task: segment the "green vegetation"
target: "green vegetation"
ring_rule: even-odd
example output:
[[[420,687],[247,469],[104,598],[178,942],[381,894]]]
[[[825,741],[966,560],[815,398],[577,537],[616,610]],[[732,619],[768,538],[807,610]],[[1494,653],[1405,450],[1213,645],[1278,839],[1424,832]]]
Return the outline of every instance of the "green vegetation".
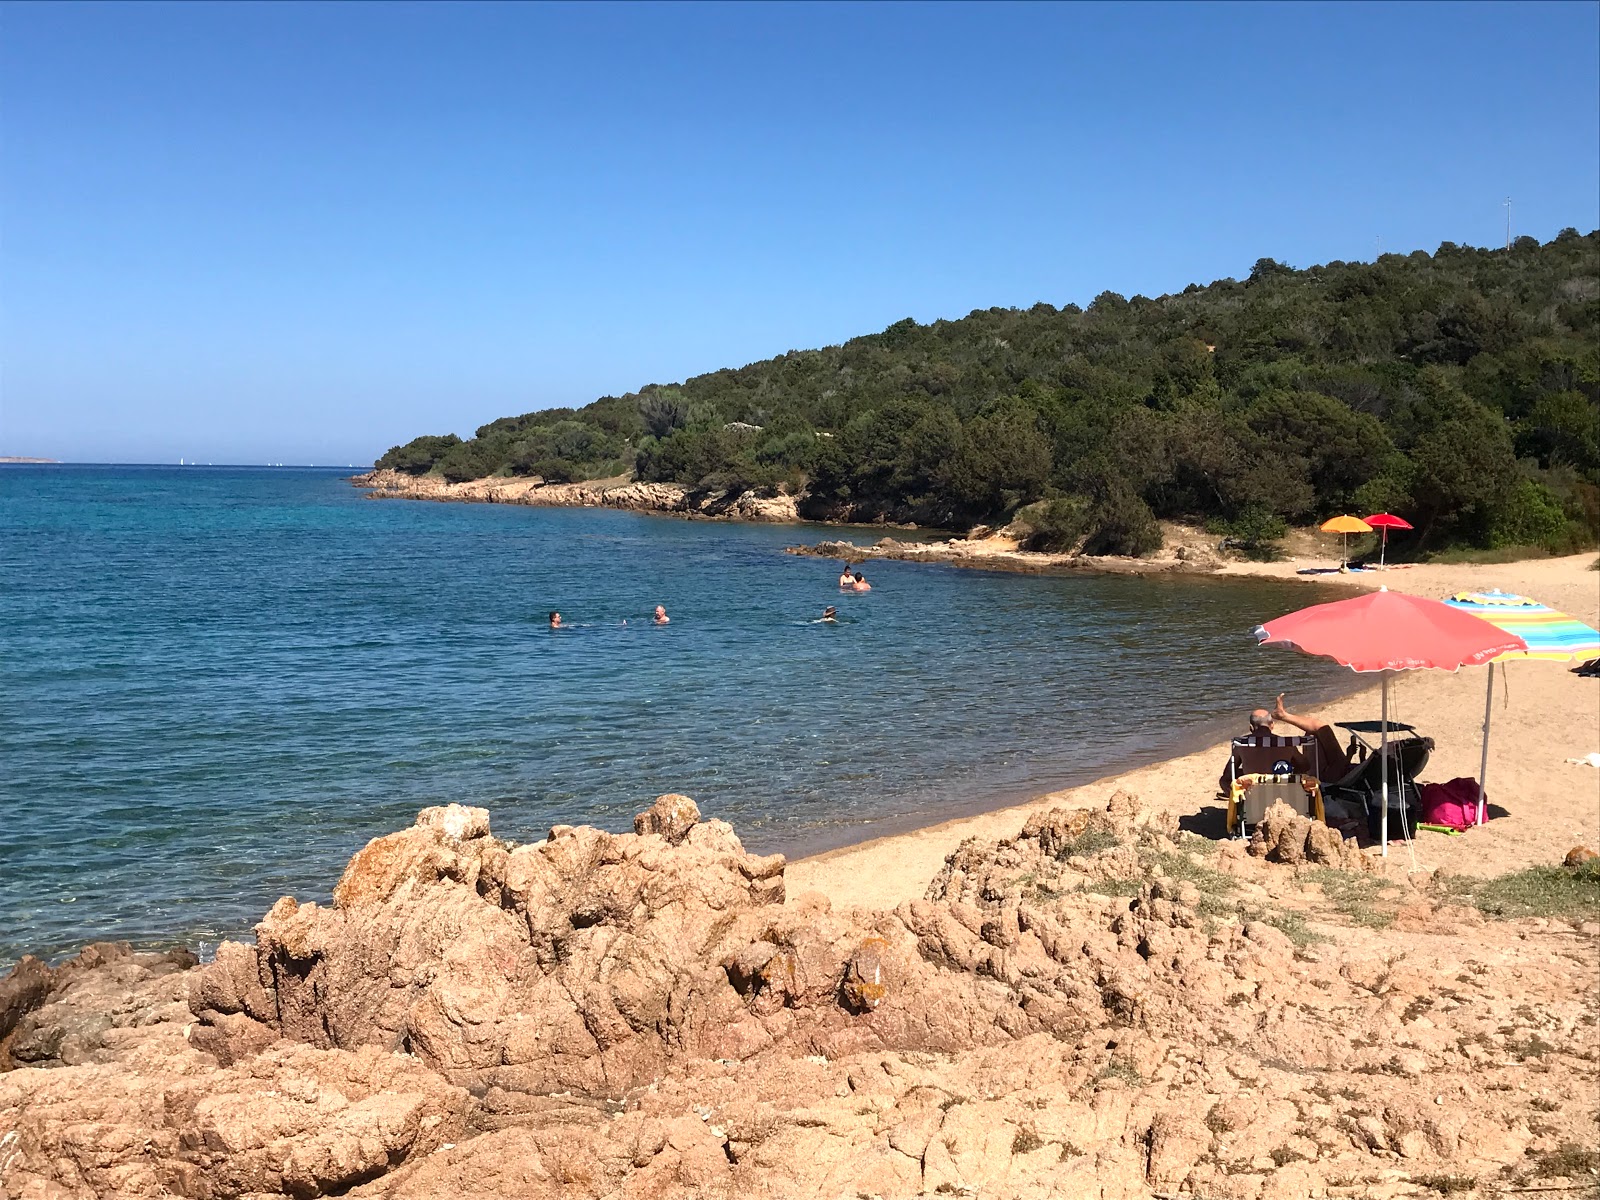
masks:
[[[1354,924],[1372,928],[1386,928],[1393,923],[1397,912],[1396,904],[1384,902],[1387,898],[1383,895],[1387,885],[1380,879],[1367,875],[1326,868],[1306,872],[1305,881],[1319,885],[1334,908]]]
[[[1014,1155],[1030,1153],[1043,1147],[1045,1143],[1035,1130],[1031,1128],[1018,1129],[1013,1139],[1011,1150]]]
[[[503,418],[481,427],[472,441],[424,437],[385,453],[378,466],[457,479],[500,473],[564,480],[625,475],[708,490],[789,489],[807,517],[907,521],[955,529],[1023,514],[1038,548],[1139,555],[1160,546],[1159,518],[1206,521],[1248,553],[1268,556],[1283,529],[1341,512],[1397,511],[1409,516],[1417,533],[1391,540],[1390,557],[1457,548],[1491,551],[1522,545],[1562,554],[1594,543],[1600,519],[1600,234],[1565,230],[1546,246],[1524,237],[1503,251],[1444,244],[1436,251],[1296,269],[1262,258],[1243,280],[1225,279],[1155,299],[1104,292],[1087,308],[988,309],[926,325],[903,319],[879,333],[569,408]]]
[[[1448,1196],[1472,1193],[1477,1187],[1477,1181],[1475,1176],[1443,1174],[1433,1174],[1413,1177],[1411,1182],[1439,1194]]]
[[[1133,1088],[1142,1087],[1145,1082],[1144,1077],[1134,1065],[1120,1058],[1111,1058],[1101,1069],[1095,1077],[1097,1082],[1113,1079],[1119,1080]]]
[[[1536,867],[1488,879],[1452,875],[1435,881],[1435,885],[1446,897],[1474,904],[1487,915],[1500,918],[1542,917],[1578,921],[1600,919],[1600,860],[1592,860],[1577,868],[1557,867]]]
[[[1075,856],[1090,857],[1120,845],[1120,840],[1115,833],[1101,829],[1087,829],[1076,837],[1064,843],[1057,850],[1056,859],[1063,862]]]
[[[1529,1172],[1533,1178],[1541,1179],[1562,1178],[1580,1178],[1600,1172],[1600,1150],[1585,1147],[1576,1143],[1564,1142],[1556,1150],[1537,1155]]]

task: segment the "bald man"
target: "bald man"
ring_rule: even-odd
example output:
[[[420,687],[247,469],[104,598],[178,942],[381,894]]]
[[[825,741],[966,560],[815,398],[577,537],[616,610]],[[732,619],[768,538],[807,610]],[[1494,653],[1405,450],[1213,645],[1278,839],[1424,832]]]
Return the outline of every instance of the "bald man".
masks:
[[[1332,725],[1317,718],[1290,713],[1284,706],[1284,694],[1279,694],[1274,709],[1257,708],[1249,715],[1250,735],[1261,737],[1275,736],[1274,721],[1285,723],[1316,739],[1317,751],[1316,756],[1308,756],[1302,747],[1292,745],[1272,748],[1273,769],[1285,765],[1293,773],[1312,774],[1324,781],[1341,779],[1347,772],[1350,764]],[[1235,770],[1234,757],[1230,754],[1230,760],[1219,781],[1219,788],[1225,792],[1228,788]],[[1241,774],[1261,768],[1247,765],[1242,760],[1237,769]]]

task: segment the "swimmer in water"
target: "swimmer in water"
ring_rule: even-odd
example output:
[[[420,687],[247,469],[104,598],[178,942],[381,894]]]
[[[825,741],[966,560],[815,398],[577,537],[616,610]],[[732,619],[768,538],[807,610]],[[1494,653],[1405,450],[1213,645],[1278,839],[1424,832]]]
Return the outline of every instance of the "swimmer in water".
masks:
[[[561,614],[557,611],[551,611],[549,614],[549,626],[552,630],[563,628]]]
[[[862,573],[858,571],[853,575],[853,581],[851,586],[853,591],[862,592],[872,590],[870,584],[866,582]]]
[[[662,625],[669,623],[670,619],[663,605],[659,604],[655,606],[653,618],[653,623],[657,625]]]
[[[837,607],[829,604],[825,609],[820,621],[826,623],[837,623]]]
[[[851,573],[849,564],[847,562],[843,571],[838,580],[838,586],[842,589],[847,589],[853,586],[854,580]]]

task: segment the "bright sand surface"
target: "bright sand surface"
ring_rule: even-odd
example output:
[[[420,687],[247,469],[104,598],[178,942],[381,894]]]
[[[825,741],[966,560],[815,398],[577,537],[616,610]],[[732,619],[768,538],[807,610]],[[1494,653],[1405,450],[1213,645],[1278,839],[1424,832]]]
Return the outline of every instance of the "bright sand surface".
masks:
[[[1566,762],[1600,750],[1600,680],[1571,674],[1570,664],[1520,660],[1497,669],[1487,783],[1489,802],[1509,813],[1456,838],[1420,831],[1413,846],[1418,869],[1487,876],[1560,860],[1569,848],[1582,843],[1600,851],[1600,769]],[[1150,805],[1188,816],[1213,806],[1217,776],[1228,758],[1225,742],[1203,751],[1043,796],[1029,803],[870,841],[794,862],[787,870],[789,896],[820,890],[836,903],[886,907],[921,897],[947,855],[966,838],[1014,838],[1032,812],[1057,807],[1100,806],[1118,789],[1130,790]],[[1304,576],[1353,589],[1387,588],[1440,599],[1459,591],[1492,589],[1520,593],[1600,627],[1600,573],[1590,569],[1596,558],[1591,554],[1504,564],[1420,565],[1377,572]],[[1391,719],[1411,723],[1437,744],[1422,778],[1436,782],[1479,773],[1486,686],[1486,670],[1472,667],[1456,673],[1427,670],[1396,673],[1390,688]],[[1379,681],[1373,676],[1369,687],[1314,712],[1327,721],[1376,719],[1380,710]],[[1326,562],[1230,563],[1223,573],[1299,578],[1297,570]],[[1412,860],[1403,842],[1390,848],[1390,870],[1409,871]],[[1265,648],[1258,653],[1294,654],[1287,648]],[[1287,696],[1289,711],[1303,711]]]

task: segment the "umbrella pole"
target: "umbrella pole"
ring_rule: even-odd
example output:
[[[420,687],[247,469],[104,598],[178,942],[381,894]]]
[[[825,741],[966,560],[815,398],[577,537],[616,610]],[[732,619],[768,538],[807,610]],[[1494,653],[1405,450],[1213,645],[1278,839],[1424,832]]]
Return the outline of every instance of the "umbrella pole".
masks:
[[[1492,662],[1488,664],[1488,682],[1486,692],[1485,720],[1483,726],[1483,740],[1480,769],[1478,793],[1477,825],[1483,824],[1485,817],[1486,777],[1490,730],[1492,715],[1492,700],[1495,664]]]
[[[1347,534],[1341,532],[1341,571],[1347,569]]]
[[[1386,551],[1387,527],[1384,526],[1381,535],[1380,558],[1380,570],[1386,569]]]
[[[1380,788],[1382,808],[1381,815],[1381,836],[1382,856],[1386,858],[1388,854],[1388,776],[1387,745],[1389,698],[1389,674],[1386,670],[1383,676],[1381,692],[1382,698],[1381,710],[1382,714],[1380,740],[1380,771],[1381,783]]]

